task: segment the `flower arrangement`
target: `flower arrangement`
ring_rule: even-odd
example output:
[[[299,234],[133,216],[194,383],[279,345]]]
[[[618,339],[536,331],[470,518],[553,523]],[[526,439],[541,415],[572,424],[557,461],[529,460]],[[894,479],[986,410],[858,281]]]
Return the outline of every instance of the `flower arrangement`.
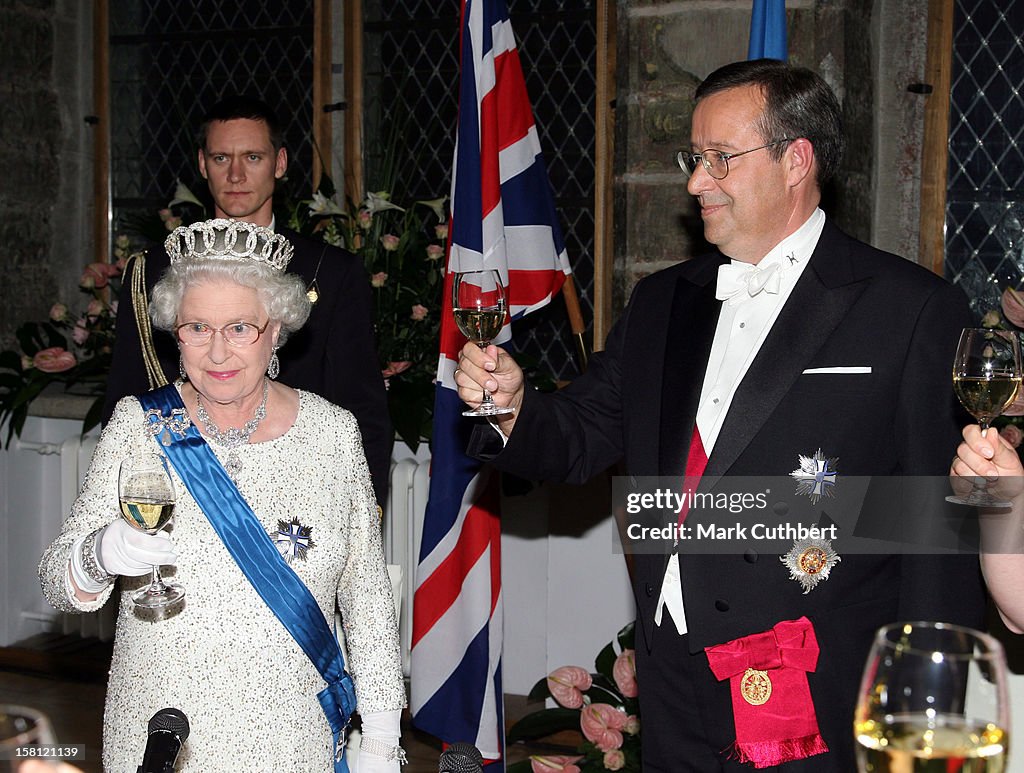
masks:
[[[130,251],[129,237],[121,235],[116,238],[112,263],[95,262],[87,265],[79,280],[79,287],[89,298],[85,309],[75,315],[62,301],[51,306],[46,322],[25,322],[15,331],[19,349],[0,352],[0,424],[7,420],[7,434],[5,445],[9,446],[12,437],[20,434],[26,420],[30,403],[51,384],[62,384],[65,391],[74,388],[95,398],[84,420],[83,433],[98,425],[101,416],[104,391],[111,361],[120,278]]]
[[[388,390],[389,411],[396,433],[415,451],[422,438],[430,439],[444,274],[444,246],[448,231],[444,197],[400,206],[393,202],[389,191],[369,193],[363,202],[342,207],[333,200],[333,188],[328,179],[312,199],[293,208],[288,225],[298,231],[311,234],[360,256],[364,264],[373,294],[373,316],[381,373]]]
[[[641,771],[639,702],[635,668],[634,627],[631,623],[618,632],[616,639],[601,650],[595,661],[595,674],[577,666],[564,666],[556,669],[534,686],[529,695],[531,702],[553,698],[560,708],[545,708],[526,716],[509,729],[507,743],[534,740],[565,731],[581,734],[575,754],[535,754],[528,759],[509,766],[508,773],[556,773],[585,773],[589,771],[624,771],[634,773]]]
[[[1009,330],[1016,333],[1024,349],[1024,290],[1009,287],[1001,294],[1000,309],[991,309],[985,313],[981,321],[981,327]],[[1017,399],[1004,414],[993,422],[993,426],[998,428],[999,434],[1004,438],[1024,457],[1024,394],[1018,394]]]

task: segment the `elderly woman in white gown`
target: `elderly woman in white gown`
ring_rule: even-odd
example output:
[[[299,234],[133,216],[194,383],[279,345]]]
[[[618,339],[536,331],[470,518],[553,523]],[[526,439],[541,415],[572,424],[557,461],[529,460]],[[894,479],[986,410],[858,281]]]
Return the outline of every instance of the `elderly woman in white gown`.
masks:
[[[99,441],[82,491],[59,535],[42,557],[39,573],[45,595],[57,610],[89,612],[108,602],[119,576],[122,591],[104,718],[103,766],[107,771],[134,772],[144,756],[149,718],[166,706],[179,708],[190,721],[191,733],[177,759],[180,771],[335,771],[335,728],[321,691],[338,698],[345,690],[313,660],[335,662],[329,646],[308,656],[253,579],[271,565],[290,583],[295,575],[310,593],[281,592],[285,599],[306,595],[317,630],[333,624],[335,603],[341,610],[357,707],[364,725],[358,772],[399,770],[399,715],[405,703],[394,605],[382,552],[379,517],[356,422],[351,414],[315,395],[276,383],[276,350],[307,318],[310,305],[300,278],[283,272],[292,250],[282,236],[245,222],[218,220],[177,229],[167,241],[172,265],[152,292],[151,317],[155,326],[178,336],[183,380],[143,396],[122,399]],[[118,514],[118,469],[123,458],[138,452],[167,453],[177,497],[170,530],[152,535],[133,530]],[[229,510],[248,511],[255,548],[238,550],[223,533],[224,507],[195,492],[213,480],[234,495]],[[157,612],[137,609],[129,596],[148,582],[151,564],[158,565],[186,590],[183,599]],[[160,441],[185,435],[200,432],[217,475],[195,477]],[[188,421],[168,422],[162,411],[148,417],[142,406],[158,392],[183,409]],[[258,555],[247,568],[238,552]]]

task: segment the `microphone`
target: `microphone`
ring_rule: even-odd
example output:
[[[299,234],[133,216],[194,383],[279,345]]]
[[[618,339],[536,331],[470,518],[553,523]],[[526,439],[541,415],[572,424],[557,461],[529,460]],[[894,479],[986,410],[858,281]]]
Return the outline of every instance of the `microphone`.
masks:
[[[482,773],[483,767],[483,761],[481,753],[473,744],[465,742],[456,742],[447,747],[441,754],[439,758],[439,773]]]
[[[137,773],[173,773],[174,763],[184,741],[188,738],[190,731],[188,720],[183,712],[175,708],[164,708],[153,715],[148,725],[148,738],[142,765],[138,767]]]

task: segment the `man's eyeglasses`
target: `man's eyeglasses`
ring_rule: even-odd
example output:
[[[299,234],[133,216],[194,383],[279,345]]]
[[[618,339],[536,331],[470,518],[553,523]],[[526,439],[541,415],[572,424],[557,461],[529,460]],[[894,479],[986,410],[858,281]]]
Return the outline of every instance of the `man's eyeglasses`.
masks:
[[[706,149],[699,153],[693,153],[685,151],[679,151],[676,158],[678,165],[688,177],[696,171],[699,162],[711,177],[717,180],[723,180],[729,173],[729,160],[740,156],[783,143],[792,142],[792,138],[782,138],[752,149],[734,153],[723,152],[715,149]]]
[[[175,329],[177,340],[188,346],[202,346],[211,342],[215,333],[220,333],[227,344],[237,347],[249,346],[256,342],[269,325],[269,318],[262,328],[254,324],[245,322],[235,322],[220,328],[214,328],[207,323],[199,322],[189,322],[178,325]]]

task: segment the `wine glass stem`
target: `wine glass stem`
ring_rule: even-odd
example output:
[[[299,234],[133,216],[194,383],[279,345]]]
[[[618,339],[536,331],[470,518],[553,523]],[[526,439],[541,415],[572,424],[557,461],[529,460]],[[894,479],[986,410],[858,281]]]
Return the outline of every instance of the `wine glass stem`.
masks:
[[[481,406],[489,406],[494,405],[492,396],[486,388],[482,388],[482,393]],[[489,344],[490,343],[485,341],[481,342],[477,341],[476,344],[482,351],[486,349]]]
[[[167,590],[157,565],[152,566],[151,581],[148,590],[149,593],[161,593]]]

